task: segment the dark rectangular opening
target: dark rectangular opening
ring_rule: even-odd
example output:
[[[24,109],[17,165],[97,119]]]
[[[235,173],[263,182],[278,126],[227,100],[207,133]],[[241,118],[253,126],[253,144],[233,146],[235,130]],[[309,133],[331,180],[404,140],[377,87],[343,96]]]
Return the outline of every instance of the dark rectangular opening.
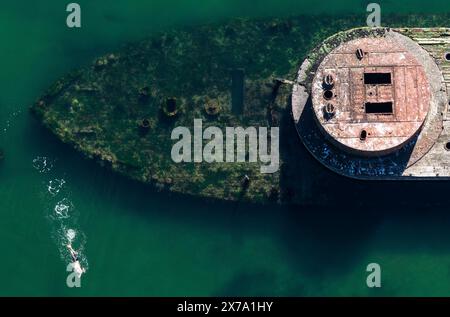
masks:
[[[367,102],[369,103],[365,103],[365,112],[368,114],[393,114],[393,102],[387,102],[373,103]]]
[[[241,115],[244,111],[244,106],[245,84],[245,73],[243,69],[232,69],[232,85],[231,90],[232,108],[232,112],[237,115]]]
[[[392,84],[392,82],[391,73],[364,73],[364,83],[367,85],[385,85]]]

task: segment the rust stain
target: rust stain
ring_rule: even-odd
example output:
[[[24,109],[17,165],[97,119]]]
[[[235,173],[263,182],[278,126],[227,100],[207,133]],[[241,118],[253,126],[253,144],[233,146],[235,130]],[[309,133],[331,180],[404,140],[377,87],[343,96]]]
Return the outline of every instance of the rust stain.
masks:
[[[430,86],[424,68],[406,48],[388,38],[375,38],[371,37],[354,40],[340,45],[326,57],[320,66],[313,82],[313,104],[316,118],[325,135],[336,145],[352,152],[367,156],[386,154],[391,153],[400,148],[417,134],[423,125],[429,111],[431,97]]]

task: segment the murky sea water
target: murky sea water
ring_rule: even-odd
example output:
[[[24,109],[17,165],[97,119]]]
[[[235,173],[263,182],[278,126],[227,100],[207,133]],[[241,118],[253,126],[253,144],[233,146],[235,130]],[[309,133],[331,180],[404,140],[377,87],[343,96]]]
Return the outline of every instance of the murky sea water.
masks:
[[[83,25],[81,30],[68,30],[65,25],[65,3],[57,0],[39,1],[3,1],[0,12],[0,147],[5,151],[5,160],[0,163],[0,272],[0,295],[60,296],[83,295],[143,296],[250,295],[330,296],[357,295],[361,296],[450,295],[450,208],[424,209],[357,210],[349,204],[349,209],[266,208],[242,206],[235,213],[229,204],[207,204],[192,198],[170,197],[152,192],[146,187],[110,173],[61,144],[29,115],[28,106],[54,81],[72,69],[86,65],[97,56],[166,28],[220,20],[240,16],[285,16],[291,14],[328,14],[332,16],[349,13],[364,15],[367,1],[213,0],[149,0],[81,1]],[[384,13],[450,13],[449,1],[380,1]],[[79,290],[66,287],[66,266],[68,262],[65,246],[70,240],[80,250],[82,263],[89,269]],[[383,289],[371,290],[365,286],[366,266],[372,262],[381,263],[383,270]]]

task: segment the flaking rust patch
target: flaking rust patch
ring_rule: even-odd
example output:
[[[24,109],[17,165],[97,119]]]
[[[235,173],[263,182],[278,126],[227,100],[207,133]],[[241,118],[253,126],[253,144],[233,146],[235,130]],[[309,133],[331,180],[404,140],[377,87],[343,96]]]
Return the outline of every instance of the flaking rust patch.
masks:
[[[373,37],[356,39],[342,44],[327,55],[317,70],[312,86],[313,105],[316,118],[323,131],[332,143],[345,150],[363,155],[372,156],[394,152],[414,137],[422,127],[430,107],[430,89],[424,68],[408,50],[399,43],[387,37]]]

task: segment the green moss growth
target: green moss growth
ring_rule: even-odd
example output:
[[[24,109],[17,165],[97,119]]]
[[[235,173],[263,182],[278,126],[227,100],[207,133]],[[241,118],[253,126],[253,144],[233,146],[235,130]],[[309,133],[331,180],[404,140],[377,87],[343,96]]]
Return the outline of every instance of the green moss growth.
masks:
[[[115,171],[142,182],[152,184],[157,188],[187,194],[217,199],[250,201],[264,203],[276,200],[283,191],[280,187],[280,172],[270,175],[260,174],[260,164],[174,164],[170,155],[173,143],[170,139],[172,129],[176,126],[192,127],[194,118],[203,119],[204,126],[213,125],[223,129],[228,126],[277,126],[280,117],[289,116],[288,90],[282,92],[285,96],[274,99],[274,78],[280,77],[294,81],[300,64],[307,56],[315,65],[340,42],[360,32],[373,32],[366,29],[342,32],[363,24],[361,17],[350,17],[327,19],[301,16],[283,20],[277,19],[254,20],[238,19],[219,25],[215,24],[166,32],[127,47],[120,52],[100,57],[90,66],[69,75],[56,83],[48,91],[32,108],[34,114],[63,141],[70,144],[90,158],[96,159]],[[231,112],[230,81],[230,71],[235,68],[244,68],[246,77],[245,112],[240,116],[236,116]],[[449,16],[392,16],[383,18],[385,24],[395,26],[427,26],[446,25]],[[168,98],[176,99],[177,109],[175,116],[166,111],[161,112],[161,105],[167,104]],[[220,107],[217,112],[209,113],[205,110],[205,101],[209,99],[217,102]],[[144,118],[150,120],[144,135],[139,132],[139,124]],[[244,188],[241,182],[245,174],[250,177],[249,187]],[[326,45],[321,43],[328,38]]]

